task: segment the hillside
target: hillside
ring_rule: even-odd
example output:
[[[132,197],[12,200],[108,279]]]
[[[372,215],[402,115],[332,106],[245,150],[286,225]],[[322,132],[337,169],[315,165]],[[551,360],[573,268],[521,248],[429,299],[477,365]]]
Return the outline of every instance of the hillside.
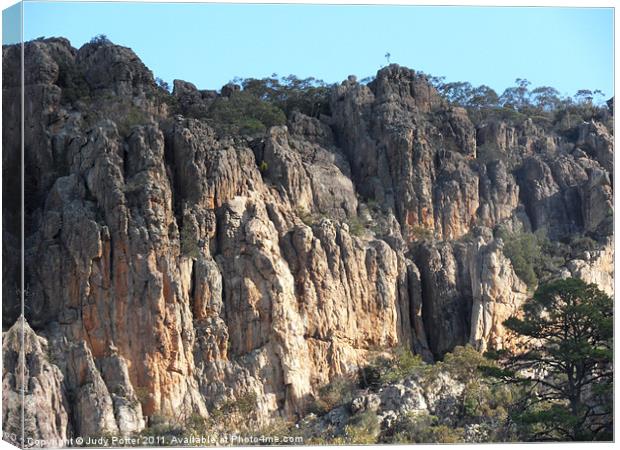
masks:
[[[466,343],[479,352],[513,346],[502,325],[546,279],[577,277],[613,295],[613,114],[609,106],[558,105],[538,111],[506,106],[458,105],[437,90],[427,75],[393,64],[382,69],[366,84],[351,76],[340,84],[299,83],[292,77],[284,87],[261,82],[225,85],[220,91],[199,90],[191,83],[175,79],[171,94],[131,49],[98,39],[75,50],[65,38],[50,38],[25,43],[25,281],[27,434],[42,439],[145,433],[164,423],[211,419],[228,407],[262,427],[281,420],[296,422],[312,411],[324,387],[361,369],[392,350],[406,348],[430,365]],[[19,180],[20,131],[19,46],[4,46],[3,51],[3,223],[4,428],[18,427],[19,380],[15,371],[19,349]]]

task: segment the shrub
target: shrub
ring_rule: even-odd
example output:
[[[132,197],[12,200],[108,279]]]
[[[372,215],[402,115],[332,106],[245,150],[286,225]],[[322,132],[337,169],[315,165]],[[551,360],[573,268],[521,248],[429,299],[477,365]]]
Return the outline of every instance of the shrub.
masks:
[[[312,78],[300,79],[294,75],[278,78],[275,74],[271,77],[260,79],[251,78],[238,81],[242,84],[244,91],[267,103],[272,105],[283,111],[288,118],[293,111],[297,110],[311,117],[317,117],[321,114],[330,114],[329,106],[330,86],[322,81]]]
[[[112,44],[112,43],[107,37],[105,34],[99,34],[95,36],[89,41],[90,44],[99,46],[101,45],[105,45]]]
[[[319,389],[319,396],[310,408],[311,412],[318,414],[323,414],[337,407],[348,403],[352,401],[354,392],[356,388],[356,382],[349,377],[343,376],[335,378],[329,383]]]
[[[127,137],[130,135],[131,131],[134,126],[141,125],[147,123],[149,119],[148,115],[144,111],[139,108],[135,106],[131,105],[121,119],[117,121],[117,127],[120,137]]]
[[[172,445],[172,437],[181,438],[184,434],[184,424],[180,424],[176,419],[160,415],[154,415],[150,417],[150,422],[148,426],[140,432],[139,431],[138,436],[147,437],[153,437],[158,438],[158,445]],[[163,441],[163,443],[159,442],[160,437]]]
[[[412,226],[411,229],[411,233],[416,240],[424,241],[428,241],[433,239],[434,237],[434,232],[422,226],[417,225],[419,226]]]
[[[427,367],[419,355],[413,355],[409,349],[403,347],[399,347],[393,351],[392,357],[380,357],[367,366],[363,367],[359,373],[360,387],[375,389],[386,383],[394,383],[414,375],[420,375],[424,373]]]
[[[443,361],[438,362],[432,367],[434,371],[444,371],[457,380],[463,383],[466,383],[480,376],[479,368],[492,363],[470,345],[464,346],[456,346],[451,353],[448,353],[444,356]]]
[[[535,269],[544,267],[541,241],[543,238],[531,233],[524,232],[520,233],[509,233],[505,230],[500,228],[497,233],[497,237],[502,238],[504,245],[503,251],[504,255],[510,259],[514,270],[518,277],[525,282],[532,291],[538,283],[538,275]]]
[[[388,443],[455,443],[463,441],[463,428],[452,428],[440,423],[437,417],[427,414],[420,414],[410,413],[399,417],[391,429],[387,430],[381,438],[381,442]]]
[[[227,135],[235,135],[240,134],[254,136],[264,132],[267,129],[273,126],[286,124],[286,117],[283,111],[277,107],[267,102],[262,101],[251,93],[244,91],[239,92],[234,92],[228,97],[218,97],[211,105],[205,118],[220,134]]]
[[[193,413],[185,420],[184,426],[185,434],[188,435],[203,436],[207,435],[210,430],[209,421],[200,415],[201,414]]]
[[[162,79],[156,76],[155,81],[158,87],[168,92],[170,92],[170,86],[167,82]]]
[[[366,229],[365,224],[361,221],[359,217],[355,216],[352,217],[351,217],[347,220],[347,224],[349,227],[349,232],[353,235],[359,237],[363,235]]]
[[[571,251],[574,256],[579,255],[586,251],[590,251],[597,250],[598,246],[597,242],[593,239],[587,236],[581,235],[571,236],[570,243]]]
[[[259,169],[261,173],[265,173],[268,169],[268,163],[265,161],[261,161],[260,166],[259,164]]]
[[[463,385],[463,391],[455,397],[454,414],[450,420],[450,426],[462,426],[472,423],[484,423],[489,421],[504,420],[513,397],[513,387],[496,384],[492,383],[484,371],[495,367],[495,363],[478,352],[470,345],[455,347],[453,351],[444,355],[443,361],[439,361],[432,365],[426,365],[419,371],[418,381],[427,389],[434,390],[434,383],[442,374]]]
[[[413,355],[410,349],[402,347],[395,349],[393,363],[383,376],[383,380],[388,383],[400,381],[410,376],[422,373],[425,367],[425,365],[420,355]]]
[[[371,411],[365,411],[351,417],[344,429],[343,444],[372,444],[376,443],[380,430],[380,425],[377,415]]]
[[[83,73],[79,70],[77,65],[70,61],[61,61],[58,63],[59,69],[57,84],[61,89],[61,101],[64,103],[73,103],[79,100],[85,100],[89,99],[91,95],[90,88]]]
[[[238,396],[234,406],[234,410],[238,411],[242,416],[247,417],[255,412],[257,408],[257,396],[255,392],[251,391],[252,392],[247,392]]]
[[[375,212],[379,212],[381,211],[381,207],[376,199],[372,198],[369,198],[366,202],[366,204],[369,210]]]
[[[246,392],[237,395],[234,399],[227,399],[217,405],[209,411],[209,417],[206,421],[206,425],[207,429],[218,430],[237,430],[248,429],[252,423],[255,425],[256,414],[258,403],[256,393],[252,392]]]
[[[198,258],[200,255],[200,249],[196,233],[193,226],[189,223],[184,223],[181,229],[180,236],[180,241],[181,253],[186,256],[193,258]]]

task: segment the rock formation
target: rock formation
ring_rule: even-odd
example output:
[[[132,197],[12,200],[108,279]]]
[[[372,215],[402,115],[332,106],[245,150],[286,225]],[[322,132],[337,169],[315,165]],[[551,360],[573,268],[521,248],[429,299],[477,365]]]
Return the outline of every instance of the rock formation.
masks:
[[[545,230],[553,241],[577,233],[589,233],[599,244],[596,250],[567,262],[559,272],[594,281],[613,294],[612,198],[613,142],[611,131],[598,121],[581,125],[574,139],[553,134],[527,120],[518,124],[492,119],[475,127],[465,109],[449,105],[420,73],[394,65],[386,66],[368,86],[350,78],[331,90],[330,116],[310,117],[294,111],[285,126],[273,127],[257,139],[219,135],[201,116],[218,96],[233,96],[238,90],[200,91],[191,83],[175,80],[173,96],[157,87],[152,74],[130,49],[107,43],[88,44],[76,51],[66,39],[50,38],[25,44],[26,86],[25,185],[25,320],[20,320],[18,272],[11,268],[19,261],[18,181],[20,144],[18,119],[19,79],[11,75],[19,63],[19,48],[3,46],[4,191],[5,199],[3,249],[4,338],[3,415],[7,429],[18,429],[20,377],[26,373],[30,435],[49,440],[107,433],[126,435],[142,430],[160,416],[182,421],[196,415],[206,418],[223,403],[254,395],[257,421],[302,416],[322,385],[367,363],[373,350],[406,346],[429,362],[468,342],[480,350],[504,346],[502,321],[518,310],[529,294],[491,230],[501,225],[511,230]],[[22,326],[27,340],[21,349],[17,335]],[[176,111],[161,98],[176,100]]]

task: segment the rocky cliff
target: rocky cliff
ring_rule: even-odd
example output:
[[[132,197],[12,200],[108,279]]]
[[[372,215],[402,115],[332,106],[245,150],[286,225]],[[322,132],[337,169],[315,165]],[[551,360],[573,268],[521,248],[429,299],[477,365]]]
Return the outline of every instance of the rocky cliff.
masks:
[[[501,325],[531,293],[506,251],[506,233],[545,233],[549,245],[569,247],[560,262],[547,270],[557,276],[578,276],[613,294],[613,136],[605,124],[593,120],[575,125],[572,134],[558,134],[528,119],[518,122],[493,118],[474,124],[465,109],[448,104],[422,74],[393,64],[380,70],[373,82],[362,84],[353,77],[330,89],[329,115],[289,114],[286,125],[272,127],[259,136],[222,135],[200,116],[214,101],[236,95],[231,85],[218,92],[197,90],[191,83],[175,81],[172,96],[156,84],[151,72],[130,49],[103,42],[73,48],[65,38],[32,41],[25,45],[25,156],[25,321],[19,320],[19,135],[19,46],[3,46],[3,164],[4,176],[3,295],[4,331],[3,416],[7,427],[17,426],[21,369],[27,379],[22,388],[38,407],[29,411],[32,437],[51,439],[111,433],[126,435],[143,430],[159,418],[208,417],[224,404],[249,397],[257,399],[253,419],[263,423],[278,417],[302,417],[322,385],[365,364],[376,351],[405,346],[429,362],[468,342],[480,350],[508,345]],[[584,252],[569,244],[576,238],[589,239],[590,247]],[[26,345],[21,349],[19,330],[26,329]],[[25,368],[17,363],[20,350],[25,357]]]

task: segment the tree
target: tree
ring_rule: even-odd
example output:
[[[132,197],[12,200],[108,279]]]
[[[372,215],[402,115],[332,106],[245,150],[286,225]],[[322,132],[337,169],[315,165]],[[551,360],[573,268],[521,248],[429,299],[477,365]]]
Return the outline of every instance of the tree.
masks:
[[[499,98],[496,92],[490,87],[485,85],[481,85],[473,89],[471,93],[471,97],[469,102],[471,107],[478,108],[476,109],[497,107],[499,102]]]
[[[472,95],[473,90],[473,86],[468,82],[451,82],[442,84],[439,89],[440,93],[444,95],[448,101],[456,105],[466,107],[468,106]]]
[[[561,102],[560,93],[554,88],[546,86],[542,86],[534,89],[531,92],[535,106],[540,109],[544,111],[549,111],[553,110],[559,106]]]
[[[594,95],[592,91],[588,89],[582,89],[578,90],[574,97],[576,102],[579,104],[585,104],[589,105],[591,104],[594,97]]]
[[[518,78],[514,81],[518,86],[507,88],[500,98],[500,102],[506,107],[510,107],[519,111],[531,105],[530,104],[529,96],[530,98],[529,85],[532,83],[525,79]]]
[[[516,423],[522,427],[528,440],[610,440],[613,436],[613,371],[612,367],[613,353],[613,300],[593,284],[589,284],[577,279],[569,278],[548,283],[539,287],[533,297],[524,304],[522,317],[512,317],[504,322],[505,327],[521,339],[514,352],[498,352],[494,355],[504,364],[502,369],[489,369],[490,373],[506,382],[519,384],[527,389],[527,394],[522,397],[513,417]]]
[[[111,42],[107,37],[107,35],[103,34],[99,34],[95,36],[88,42],[91,44],[98,46],[103,45],[107,45],[111,44]]]
[[[161,88],[168,92],[170,92],[170,86],[167,82],[162,79],[158,77],[156,77],[155,80],[156,84]]]
[[[312,77],[301,79],[294,75],[278,78],[276,73],[269,78],[257,79],[251,78],[240,80],[243,87],[243,91],[250,94],[264,102],[269,103],[281,109],[287,117],[295,110],[314,117],[329,113],[329,106],[330,86],[321,80],[316,79]]]
[[[266,129],[268,129],[273,126],[286,124],[286,116],[282,110],[270,102],[263,101],[250,93],[245,91],[233,92],[229,98],[225,97],[220,97],[215,100],[210,107],[205,119],[222,135],[231,135],[240,134],[254,136],[264,133]]]

